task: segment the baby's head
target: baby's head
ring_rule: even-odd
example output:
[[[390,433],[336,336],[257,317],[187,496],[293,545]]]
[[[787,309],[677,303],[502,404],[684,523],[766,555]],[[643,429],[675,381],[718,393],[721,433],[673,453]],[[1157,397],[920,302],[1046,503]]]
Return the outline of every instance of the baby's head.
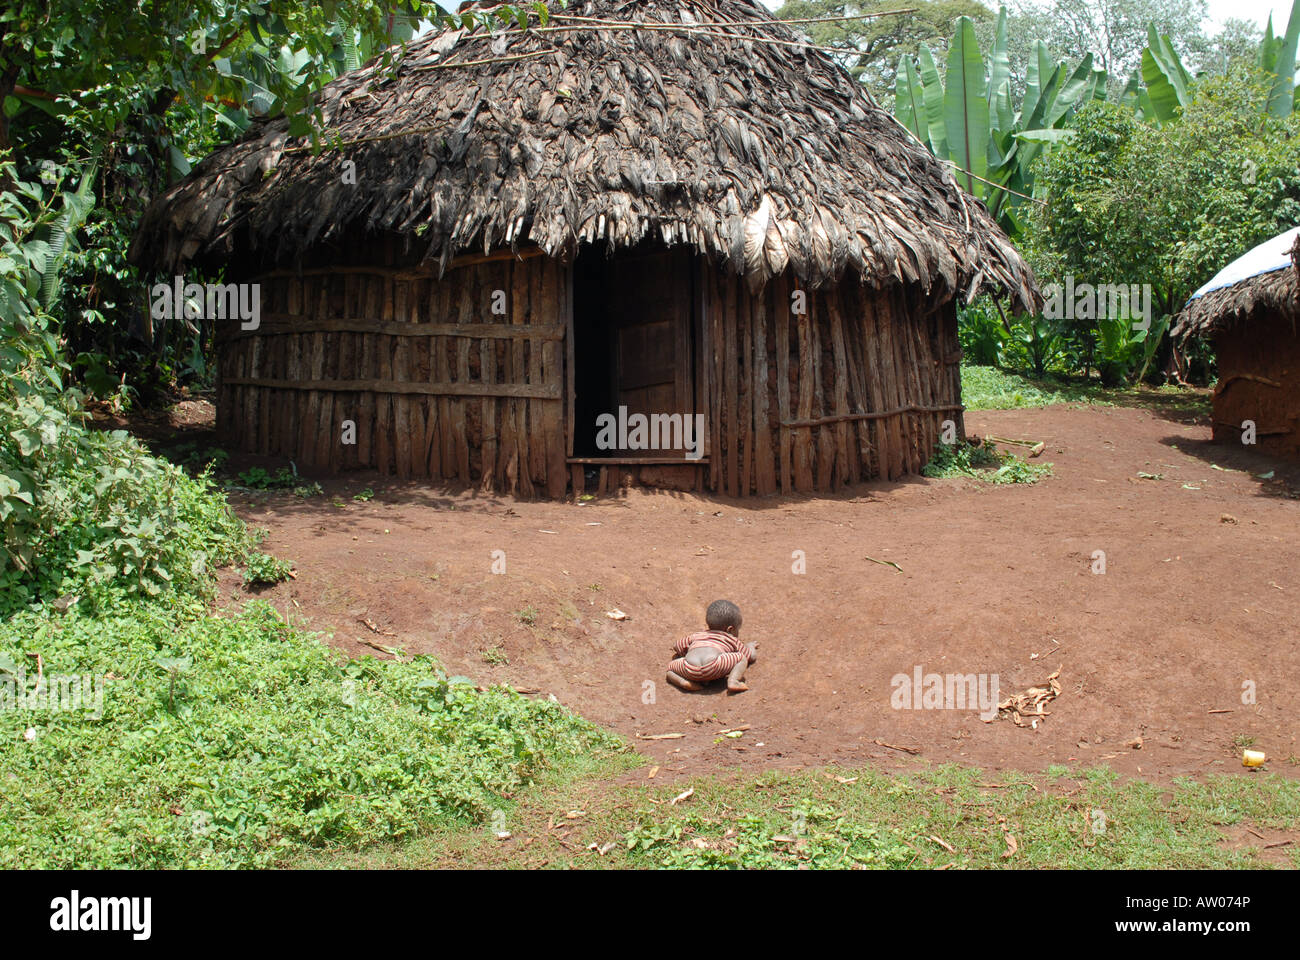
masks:
[[[743,621],[739,607],[729,600],[719,599],[709,605],[706,612],[706,623],[709,630],[731,633],[734,636],[738,636]]]

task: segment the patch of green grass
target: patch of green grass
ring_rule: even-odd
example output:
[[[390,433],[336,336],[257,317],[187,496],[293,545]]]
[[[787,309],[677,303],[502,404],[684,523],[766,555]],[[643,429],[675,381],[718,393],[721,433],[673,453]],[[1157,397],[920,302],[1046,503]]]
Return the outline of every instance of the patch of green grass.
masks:
[[[937,444],[930,460],[922,469],[923,475],[934,478],[970,477],[994,484],[1033,483],[1052,473],[1052,463],[1032,464],[1009,453],[1001,453],[989,442],[976,446],[965,443]]]
[[[372,488],[366,488],[353,495],[352,499],[357,502],[367,502],[374,499],[375,493]]]
[[[539,614],[539,612],[536,607],[530,605],[520,610],[516,611],[514,615],[519,622],[526,626],[532,626],[536,624]]]
[[[491,666],[508,665],[509,658],[500,642],[497,642],[480,650],[480,655],[484,663]]]
[[[1290,848],[1275,860],[1258,846],[1237,847],[1225,842],[1226,828],[1245,821],[1266,829],[1294,830],[1300,811],[1300,781],[1275,775],[1214,777],[1203,783],[1180,779],[1169,786],[1124,779],[1105,768],[1074,772],[1059,766],[1036,778],[1013,772],[997,777],[969,768],[948,765],[892,775],[874,768],[722,775],[675,783],[621,786],[581,783],[522,804],[507,818],[512,840],[502,844],[482,831],[456,831],[387,849],[385,866],[445,865],[614,868],[834,868],[1205,869],[1300,865],[1300,852]],[[691,788],[688,799],[670,803]],[[347,857],[333,865],[354,865]]]
[[[1055,404],[1081,403],[1100,406],[1132,406],[1165,408],[1193,413],[1208,413],[1210,404],[1208,392],[1168,385],[1156,388],[1143,385],[1107,388],[1096,381],[1076,377],[1068,378],[1051,376],[1040,379],[990,366],[963,365],[961,369],[963,402],[968,410],[1009,409],[1037,407]]]

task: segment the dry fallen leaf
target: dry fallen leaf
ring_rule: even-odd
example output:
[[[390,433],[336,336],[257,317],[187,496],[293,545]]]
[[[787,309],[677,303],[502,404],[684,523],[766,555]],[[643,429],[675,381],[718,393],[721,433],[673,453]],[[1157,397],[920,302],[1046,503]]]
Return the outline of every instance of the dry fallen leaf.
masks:
[[[688,788],[687,790],[673,798],[670,802],[670,805],[675,805],[688,799],[694,794],[694,788]]]
[[[1013,694],[1000,702],[998,706],[999,716],[1006,712],[1017,726],[1024,726],[1028,722],[1032,729],[1036,729],[1038,720],[1051,715],[1043,708],[1045,704],[1055,700],[1061,692],[1062,688],[1058,678],[1062,669],[1059,668],[1046,679],[1043,686],[1034,686]],[[993,717],[984,721],[991,722]]]
[[[1018,849],[1018,845],[1014,836],[1008,832],[1005,834],[1005,838],[1008,848],[1002,855],[1003,859],[1009,858],[1016,853]]]
[[[628,619],[628,615],[619,609],[616,608],[606,612],[606,616],[615,621],[624,621]]]
[[[657,765],[650,768],[647,774],[647,778],[651,779],[656,776],[660,768]]]

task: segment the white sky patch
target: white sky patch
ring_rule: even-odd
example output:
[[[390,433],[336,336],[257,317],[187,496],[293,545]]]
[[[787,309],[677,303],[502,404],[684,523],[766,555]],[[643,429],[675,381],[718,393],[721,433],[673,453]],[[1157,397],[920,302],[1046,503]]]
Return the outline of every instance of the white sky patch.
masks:
[[[1217,34],[1222,23],[1228,19],[1246,19],[1254,21],[1262,30],[1271,12],[1275,36],[1284,33],[1292,6],[1292,0],[1209,0],[1209,21],[1213,26],[1207,28],[1207,34]],[[759,0],[769,9],[774,11],[782,5],[783,0]],[[996,12],[999,4],[990,0],[985,0],[985,5]],[[902,3],[900,9],[908,4]]]
[[[1271,13],[1275,36],[1284,34],[1292,6],[1291,0],[1221,0],[1209,0],[1209,20],[1215,24],[1214,30],[1206,30],[1212,34],[1218,32],[1218,28],[1226,19],[1244,19],[1254,21],[1262,31]]]

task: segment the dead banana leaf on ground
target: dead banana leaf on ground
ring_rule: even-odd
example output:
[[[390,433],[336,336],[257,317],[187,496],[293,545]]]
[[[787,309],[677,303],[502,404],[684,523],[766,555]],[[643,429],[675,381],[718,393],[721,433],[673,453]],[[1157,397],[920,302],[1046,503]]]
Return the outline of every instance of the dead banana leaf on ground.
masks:
[[[1000,702],[998,706],[999,716],[1006,715],[1018,726],[1029,725],[1036,728],[1037,721],[1051,715],[1044,708],[1045,704],[1055,700],[1059,695],[1062,689],[1058,679],[1061,671],[1060,667],[1044,681],[1043,686],[1034,686],[1013,694]]]

